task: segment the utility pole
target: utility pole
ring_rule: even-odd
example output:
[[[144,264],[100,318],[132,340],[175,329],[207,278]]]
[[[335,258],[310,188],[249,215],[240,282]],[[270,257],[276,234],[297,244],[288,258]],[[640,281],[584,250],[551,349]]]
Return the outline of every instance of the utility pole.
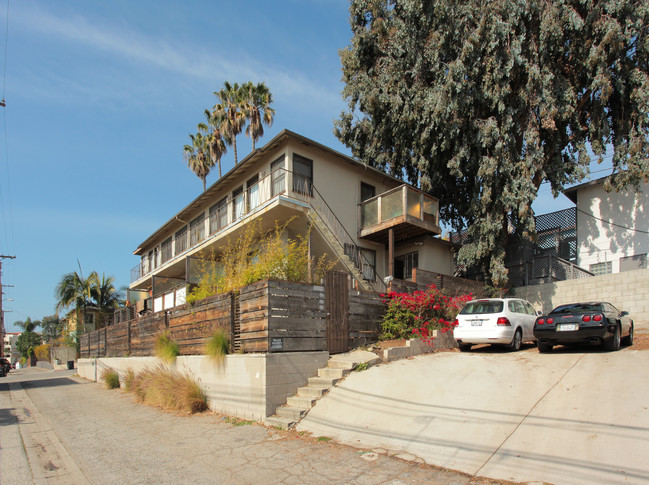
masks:
[[[15,259],[15,256],[0,255],[0,340],[1,338],[0,347],[0,358],[4,356],[4,338],[5,334],[4,315],[4,311],[2,305],[2,288],[6,285],[2,285],[2,259]]]

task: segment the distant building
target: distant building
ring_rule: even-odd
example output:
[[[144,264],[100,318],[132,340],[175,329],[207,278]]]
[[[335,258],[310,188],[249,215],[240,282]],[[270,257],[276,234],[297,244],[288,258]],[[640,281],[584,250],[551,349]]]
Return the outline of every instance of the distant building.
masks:
[[[563,193],[576,204],[577,233],[576,238],[576,264],[597,275],[648,268],[647,255],[649,251],[649,213],[644,209],[649,207],[647,183],[642,184],[641,190],[637,191],[631,187],[619,192],[605,192],[604,187],[605,177],[566,189]]]
[[[3,356],[12,362],[12,363],[17,362],[20,358],[20,353],[17,348],[17,341],[21,333],[17,332],[14,333],[10,332],[6,332],[4,336],[3,347]]]

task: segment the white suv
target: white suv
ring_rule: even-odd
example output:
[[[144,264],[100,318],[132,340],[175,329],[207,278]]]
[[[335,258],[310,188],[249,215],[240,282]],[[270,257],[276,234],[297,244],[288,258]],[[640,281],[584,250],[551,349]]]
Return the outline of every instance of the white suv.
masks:
[[[458,343],[461,351],[467,351],[475,344],[504,344],[511,350],[516,351],[520,350],[522,343],[527,341],[534,342],[533,328],[538,313],[527,300],[512,298],[491,298],[474,300],[467,302],[458,315],[454,323],[454,336]]]

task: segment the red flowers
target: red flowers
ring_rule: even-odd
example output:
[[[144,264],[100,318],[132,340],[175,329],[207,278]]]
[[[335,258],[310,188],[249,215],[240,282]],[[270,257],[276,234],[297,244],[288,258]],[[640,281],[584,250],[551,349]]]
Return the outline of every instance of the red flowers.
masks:
[[[383,320],[381,339],[407,338],[420,337],[427,345],[432,345],[433,335],[433,330],[439,330],[444,333],[452,328],[454,319],[461,306],[472,298],[472,294],[453,297],[446,296],[434,285],[430,285],[426,291],[416,291],[412,293],[399,293],[392,291],[387,294],[387,299],[383,301],[389,306]]]

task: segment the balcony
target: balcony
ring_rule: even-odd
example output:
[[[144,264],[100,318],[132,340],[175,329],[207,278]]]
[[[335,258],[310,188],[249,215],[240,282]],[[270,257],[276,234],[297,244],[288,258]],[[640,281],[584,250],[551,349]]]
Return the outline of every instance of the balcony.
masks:
[[[439,207],[438,200],[412,187],[403,185],[365,201],[359,205],[359,226],[358,237],[384,244],[388,244],[389,230],[393,230],[395,242],[404,240],[424,234],[440,234],[441,230],[438,224],[439,218]]]
[[[272,202],[281,196],[287,200],[307,201],[311,196],[311,180],[280,168],[239,192],[221,200],[199,215],[188,224],[178,230],[158,248],[151,250],[151,254],[143,254],[140,263],[131,270],[131,284],[150,275],[163,266],[175,265],[172,271],[164,270],[166,276],[178,276],[185,271],[184,260],[186,254],[219,238],[222,233],[227,231],[254,213],[264,210]],[[293,186],[293,190],[287,189]]]

